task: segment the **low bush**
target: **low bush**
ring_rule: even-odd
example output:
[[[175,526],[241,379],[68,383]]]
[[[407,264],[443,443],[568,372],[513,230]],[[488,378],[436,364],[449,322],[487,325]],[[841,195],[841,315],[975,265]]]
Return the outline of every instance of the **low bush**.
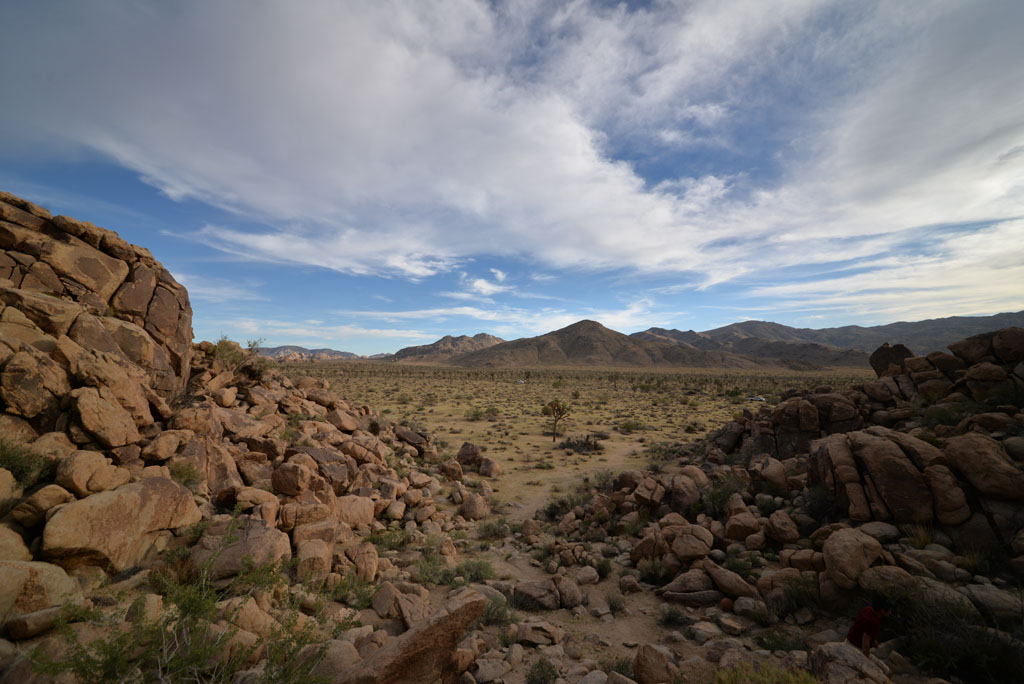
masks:
[[[701,491],[700,496],[705,512],[713,517],[719,517],[724,514],[726,503],[733,494],[744,491],[746,487],[744,482],[740,479],[731,475],[715,480]]]
[[[681,607],[670,604],[664,604],[661,609],[661,613],[659,619],[659,624],[665,627],[674,627],[687,624],[686,614]]]
[[[490,599],[486,605],[480,620],[483,625],[488,625],[505,626],[518,621],[518,617],[509,605],[503,601],[498,601],[494,599]]]
[[[965,606],[928,598],[910,591],[894,591],[888,595],[894,606],[893,615],[883,623],[883,639],[886,632],[906,638],[900,651],[921,669],[933,675],[948,679],[958,679],[969,684],[1018,684],[1024,668],[1024,626],[1017,624],[1014,635],[992,628],[996,626],[979,623],[977,614]]]
[[[633,675],[633,661],[628,657],[618,657],[616,658],[604,659],[600,661],[600,667],[604,672],[609,673],[616,672],[631,679]]]
[[[613,592],[608,592],[606,595],[606,600],[609,609],[612,615],[617,615],[625,609],[625,599],[621,594],[617,594]]]
[[[563,449],[569,449],[579,454],[599,453],[604,451],[604,447],[594,435],[579,435],[569,437],[562,441],[558,446]]]
[[[525,684],[553,684],[558,678],[558,671],[548,659],[543,657],[533,663],[527,672],[525,680]]]
[[[807,672],[800,670],[787,670],[765,663],[756,665],[747,662],[736,667],[716,671],[715,675],[714,684],[819,684],[819,680]]]
[[[671,579],[671,574],[668,569],[660,558],[655,558],[641,560],[638,564],[637,568],[639,575],[639,579],[644,582],[658,586],[663,585]]]
[[[378,549],[397,550],[405,548],[411,540],[412,536],[411,531],[399,528],[389,530],[384,530],[372,533],[364,540],[375,545]]]
[[[771,629],[756,637],[757,644],[768,651],[789,651],[808,650],[808,646],[804,640],[798,636],[784,629]]]
[[[29,490],[38,483],[52,480],[54,476],[55,464],[52,458],[37,453],[30,448],[5,438],[0,438],[0,467],[7,469],[24,490]]]

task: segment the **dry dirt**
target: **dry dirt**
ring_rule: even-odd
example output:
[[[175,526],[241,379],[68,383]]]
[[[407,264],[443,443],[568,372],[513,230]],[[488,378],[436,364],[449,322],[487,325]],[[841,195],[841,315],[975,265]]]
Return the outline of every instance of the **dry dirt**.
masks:
[[[503,519],[511,523],[531,518],[548,500],[579,486],[584,477],[593,478],[598,471],[671,466],[656,456],[662,444],[697,441],[745,408],[757,409],[762,404],[747,397],[763,396],[771,406],[787,388],[840,387],[875,377],[870,370],[846,369],[830,372],[751,372],[696,370],[645,372],[612,369],[590,370],[489,370],[351,362],[287,364],[282,370],[293,376],[327,377],[335,391],[357,404],[369,405],[391,421],[430,433],[443,458],[454,457],[464,440],[478,445],[501,465],[503,476],[492,480],[494,514],[481,523]],[[567,610],[545,611],[537,615],[566,629],[565,648],[578,647],[582,657],[605,663],[631,656],[637,643],[663,643],[667,631],[681,628],[660,626],[661,603],[653,593],[645,591],[625,597],[625,610],[609,622],[590,615],[589,609],[606,603],[609,595],[619,596],[617,565],[604,581],[583,588],[590,605],[579,617]],[[456,535],[460,558],[485,558],[493,564],[498,578],[511,581],[549,579],[539,561],[510,542],[480,540],[476,524]],[[577,454],[557,445],[566,437],[604,432],[603,453]],[[541,407],[555,398],[570,404],[571,413],[559,426],[559,437],[552,441],[550,418],[541,415]],[[703,651],[687,639],[670,645],[684,660]],[[697,668],[688,676],[691,682],[710,681],[714,667]],[[504,678],[518,684],[535,656],[528,656],[525,664]],[[439,603],[447,588],[434,589],[434,601]],[[467,480],[480,479],[475,473],[467,473]]]

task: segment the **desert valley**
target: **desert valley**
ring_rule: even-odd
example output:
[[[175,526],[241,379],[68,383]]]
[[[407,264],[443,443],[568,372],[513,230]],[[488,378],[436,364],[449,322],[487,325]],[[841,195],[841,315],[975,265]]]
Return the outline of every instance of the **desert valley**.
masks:
[[[6,194],[0,197],[0,597],[0,683],[102,681],[579,683],[872,682],[1016,682],[1024,668],[1024,327],[1009,325],[946,341],[934,322],[904,327],[916,350],[894,338],[866,354],[877,338],[844,349],[826,341],[762,339],[739,323],[728,336],[653,330],[627,337],[590,320],[522,341],[448,338],[380,359],[306,358],[295,348],[277,362],[256,343],[193,340],[189,292],[148,252],[113,233]],[[857,611],[881,594],[896,606],[869,658],[842,644]]]

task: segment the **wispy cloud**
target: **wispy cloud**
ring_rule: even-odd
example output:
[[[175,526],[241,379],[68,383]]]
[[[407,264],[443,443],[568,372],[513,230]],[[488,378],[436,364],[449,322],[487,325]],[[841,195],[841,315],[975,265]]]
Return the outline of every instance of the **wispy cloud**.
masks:
[[[260,283],[238,283],[230,280],[187,273],[177,272],[174,277],[186,287],[192,300],[219,303],[267,301],[268,297],[258,291]]]
[[[420,280],[455,271],[478,257],[515,258],[542,271],[661,273],[700,289],[755,276],[771,279],[795,265],[839,266],[853,260],[906,298],[933,293],[953,310],[1019,306],[1019,292],[986,285],[1015,273],[981,259],[961,268],[954,261],[967,247],[950,243],[938,256],[922,247],[914,274],[886,265],[884,255],[938,224],[988,224],[1020,217],[1024,188],[1024,44],[1019,38],[1024,4],[1017,2],[850,3],[807,0],[630,4],[580,1],[572,3],[269,2],[245,8],[197,1],[155,6],[115,0],[89,4],[20,3],[5,10],[7,22],[19,28],[0,43],[0,77],[5,91],[19,93],[0,109],[0,152],[100,156],[134,171],[171,198],[200,200],[266,227],[210,224],[192,236],[234,258]],[[464,284],[466,293],[492,298],[514,292],[502,267]],[[801,302],[800,291],[780,286],[757,293]],[[853,306],[837,291],[820,302],[837,307]],[[954,277],[946,277],[942,259],[953,259]],[[1020,254],[1020,241],[1003,251]]]

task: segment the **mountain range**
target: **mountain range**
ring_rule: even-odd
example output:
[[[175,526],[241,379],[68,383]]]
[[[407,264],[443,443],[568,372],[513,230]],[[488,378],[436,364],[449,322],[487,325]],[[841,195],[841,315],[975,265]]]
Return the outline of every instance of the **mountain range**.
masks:
[[[508,341],[485,333],[469,336],[446,336],[431,344],[406,347],[393,354],[379,354],[368,357],[327,349],[310,350],[292,345],[260,350],[265,354],[281,360],[335,360],[360,358],[399,363],[434,363],[473,367],[579,366],[752,368],[766,366],[805,370],[827,367],[865,367],[870,353],[883,343],[902,343],[919,355],[944,349],[949,343],[980,333],[1012,326],[1024,327],[1024,311],[976,317],[962,316],[874,326],[848,326],[821,329],[795,328],[768,321],[745,321],[702,332],[654,328],[628,335],[609,329],[595,321],[584,320],[539,336]]]

